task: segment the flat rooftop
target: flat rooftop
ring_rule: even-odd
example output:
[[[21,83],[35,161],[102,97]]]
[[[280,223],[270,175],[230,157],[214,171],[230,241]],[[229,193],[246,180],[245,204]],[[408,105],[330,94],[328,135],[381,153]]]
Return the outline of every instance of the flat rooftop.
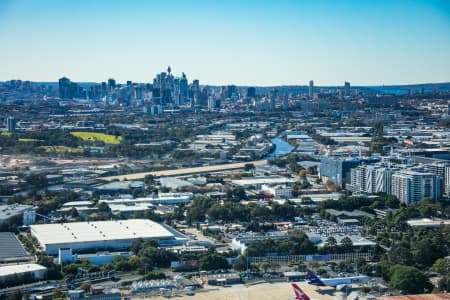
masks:
[[[450,225],[450,219],[435,219],[424,218],[420,219],[415,219],[407,220],[407,224],[413,227],[438,227],[442,225]]]
[[[53,244],[91,242],[96,242],[110,240],[125,240],[138,238],[149,239],[163,239],[174,238],[174,234],[170,232],[167,228],[153,221],[142,219],[131,219],[127,220],[108,221],[80,222],[53,224],[31,225],[31,231],[41,243],[46,245]]]
[[[244,186],[242,185],[255,185],[270,184],[274,184],[291,183],[296,182],[296,179],[292,178],[280,177],[257,177],[253,178],[235,180],[231,180],[233,184]]]
[[[18,273],[24,273],[29,272],[42,271],[46,270],[46,268],[40,265],[36,264],[17,264],[19,265],[14,265],[0,266],[0,277],[11,275]]]
[[[11,204],[13,205],[0,205],[0,223],[8,219],[13,216],[20,214],[22,214],[24,211],[29,210],[33,208],[33,206],[29,205],[15,204]]]

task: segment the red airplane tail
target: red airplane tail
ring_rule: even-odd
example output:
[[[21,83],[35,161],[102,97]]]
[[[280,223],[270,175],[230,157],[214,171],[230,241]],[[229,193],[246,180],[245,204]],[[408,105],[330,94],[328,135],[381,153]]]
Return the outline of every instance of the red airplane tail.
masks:
[[[311,300],[307,294],[295,283],[293,283],[292,286],[294,290],[295,296],[295,300]]]

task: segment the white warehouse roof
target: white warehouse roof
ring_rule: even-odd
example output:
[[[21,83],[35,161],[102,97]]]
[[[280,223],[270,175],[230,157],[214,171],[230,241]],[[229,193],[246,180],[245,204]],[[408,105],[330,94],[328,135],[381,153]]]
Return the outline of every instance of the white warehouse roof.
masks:
[[[108,246],[114,248],[123,248],[129,246],[132,240],[137,238],[161,240],[162,239],[175,239],[175,235],[164,226],[150,220],[142,219],[131,219],[127,220],[104,221],[86,222],[79,222],[55,224],[31,225],[31,234],[35,236],[39,242],[44,248],[48,254],[53,254],[57,253],[59,248],[69,247],[75,251],[87,248],[99,248]]]
[[[8,276],[16,274],[20,274],[29,272],[44,271],[48,269],[38,264],[18,264],[16,265],[12,265],[0,266],[0,277]]]

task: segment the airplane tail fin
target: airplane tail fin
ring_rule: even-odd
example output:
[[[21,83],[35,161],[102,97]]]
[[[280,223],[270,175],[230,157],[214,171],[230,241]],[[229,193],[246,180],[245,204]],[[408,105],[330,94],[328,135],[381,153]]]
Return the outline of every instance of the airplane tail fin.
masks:
[[[306,295],[300,287],[295,283],[293,283],[292,286],[294,290],[295,296],[295,300],[311,300],[308,295]]]
[[[311,270],[307,270],[307,275],[308,283],[313,285],[320,286],[325,286],[325,285],[319,277],[313,272]]]

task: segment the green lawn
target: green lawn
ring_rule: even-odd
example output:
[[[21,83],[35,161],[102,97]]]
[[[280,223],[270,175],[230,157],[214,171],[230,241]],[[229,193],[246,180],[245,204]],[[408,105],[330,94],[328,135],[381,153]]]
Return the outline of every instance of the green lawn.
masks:
[[[24,138],[19,138],[18,141],[21,142],[34,142],[43,141],[38,139]]]
[[[85,141],[101,141],[105,143],[106,144],[120,144],[122,137],[118,136],[101,133],[93,132],[71,132],[71,134]]]

